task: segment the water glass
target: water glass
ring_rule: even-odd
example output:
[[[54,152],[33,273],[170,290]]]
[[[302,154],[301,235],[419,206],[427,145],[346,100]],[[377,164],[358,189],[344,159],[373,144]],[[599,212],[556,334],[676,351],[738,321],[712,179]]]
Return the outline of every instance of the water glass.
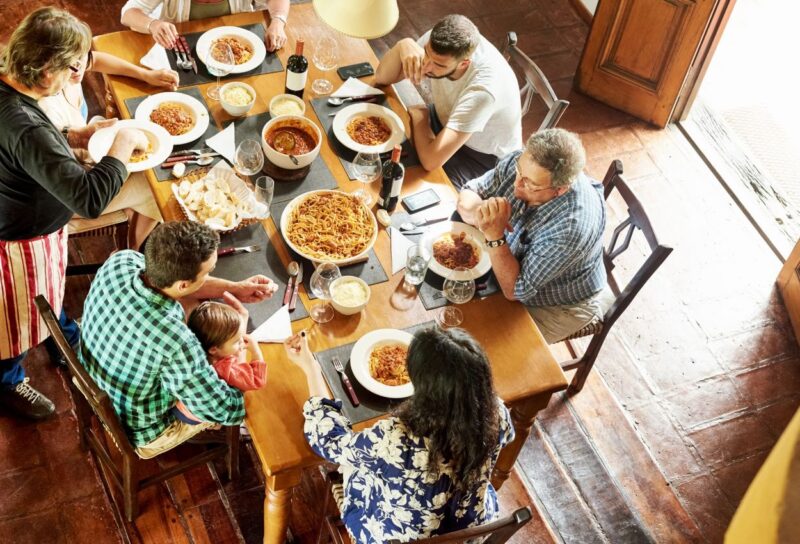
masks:
[[[358,152],[353,161],[354,172],[357,180],[366,185],[370,184],[381,178],[382,172],[382,162],[379,154],[366,152]],[[364,188],[356,190],[353,194],[368,207],[372,202],[372,198],[369,192]]]
[[[329,322],[334,317],[334,311],[332,306],[328,302],[331,298],[330,287],[333,282],[341,276],[340,270],[336,264],[329,262],[321,262],[317,266],[310,279],[310,286],[313,294],[323,302],[315,306],[311,310],[310,315],[314,321],[321,324]]]
[[[262,170],[264,163],[264,156],[260,141],[253,139],[246,139],[237,146],[235,153],[234,164],[236,169],[240,174],[248,176],[256,174]]]
[[[270,207],[274,196],[275,182],[271,177],[265,176],[261,176],[256,179],[255,186],[255,198],[258,203],[263,206],[263,209],[258,216],[259,219],[265,219],[270,217]]]
[[[217,77],[217,82],[215,86],[209,88],[206,93],[207,97],[215,101],[220,99],[220,77],[229,75],[232,71],[235,65],[235,58],[231,48],[228,44],[213,40],[210,45],[206,55],[206,66],[210,74]]]
[[[474,296],[476,288],[474,279],[470,270],[462,267],[457,267],[449,273],[443,284],[443,294],[447,300],[456,305],[466,303]],[[446,306],[436,317],[437,322],[444,327],[455,327],[460,325],[463,321],[463,312],[456,306]]]
[[[312,58],[314,65],[323,72],[336,68],[339,54],[337,41],[329,36],[323,36],[316,44]],[[333,90],[333,86],[331,82],[323,77],[315,80],[312,84],[312,90],[318,95],[327,95]]]
[[[431,256],[427,249],[420,245],[410,246],[407,252],[407,256],[405,274],[405,281],[411,285],[420,285],[424,280]]]

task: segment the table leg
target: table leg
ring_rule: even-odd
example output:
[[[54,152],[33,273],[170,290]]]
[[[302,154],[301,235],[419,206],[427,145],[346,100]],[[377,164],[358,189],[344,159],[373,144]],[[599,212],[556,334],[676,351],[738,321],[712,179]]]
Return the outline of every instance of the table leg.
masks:
[[[294,487],[290,487],[283,489],[273,489],[269,482],[265,487],[264,516],[264,544],[282,544],[286,541],[286,537],[291,510],[291,498]]]
[[[518,456],[530,433],[536,414],[547,406],[553,394],[547,393],[517,402],[509,407],[515,431],[515,439],[502,449],[492,474],[492,485],[498,490],[509,476]]]
[[[115,102],[114,97],[111,90],[111,87],[107,81],[105,81],[105,117],[108,119],[119,118],[119,112]]]

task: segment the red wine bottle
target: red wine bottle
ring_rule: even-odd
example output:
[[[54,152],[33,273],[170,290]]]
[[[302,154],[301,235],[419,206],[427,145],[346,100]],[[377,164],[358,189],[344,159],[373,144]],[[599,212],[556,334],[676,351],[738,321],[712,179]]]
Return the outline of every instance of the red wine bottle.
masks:
[[[391,160],[384,163],[382,169],[382,182],[378,202],[379,207],[390,212],[394,211],[398,203],[402,187],[404,176],[404,168],[400,161],[401,149],[401,145],[395,145],[391,156]]]
[[[308,61],[303,54],[304,44],[304,39],[297,38],[295,54],[291,55],[287,62],[285,92],[296,96],[302,98],[306,84],[308,72]]]

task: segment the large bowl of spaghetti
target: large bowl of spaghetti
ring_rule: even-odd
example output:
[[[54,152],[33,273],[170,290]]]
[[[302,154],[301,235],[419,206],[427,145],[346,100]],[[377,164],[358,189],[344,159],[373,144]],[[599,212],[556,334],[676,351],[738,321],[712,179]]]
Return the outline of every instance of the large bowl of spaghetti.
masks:
[[[358,103],[344,108],[335,116],[332,126],[335,137],[346,147],[356,152],[381,153],[391,151],[396,144],[401,144],[405,139],[404,125],[398,116],[390,109],[380,105],[368,103]]]
[[[354,344],[350,357],[350,364],[354,376],[361,385],[374,394],[389,398],[405,398],[413,395],[414,389],[407,372],[406,363],[407,352],[413,336],[405,331],[394,329],[379,329],[370,332],[363,336]]]
[[[377,237],[377,224],[374,215],[359,199],[347,193],[334,190],[317,190],[303,194],[293,199],[285,208],[280,219],[280,227],[283,236],[290,248],[302,257],[317,262],[326,261],[341,265],[361,260],[373,246]]]

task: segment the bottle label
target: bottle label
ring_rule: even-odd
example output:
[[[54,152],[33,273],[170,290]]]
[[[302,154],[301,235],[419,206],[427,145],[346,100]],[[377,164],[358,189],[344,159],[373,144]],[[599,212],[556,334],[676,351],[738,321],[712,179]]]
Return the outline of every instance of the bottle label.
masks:
[[[295,91],[300,91],[304,89],[306,85],[307,78],[308,72],[307,70],[302,73],[298,73],[287,70],[286,75],[286,88]]]

